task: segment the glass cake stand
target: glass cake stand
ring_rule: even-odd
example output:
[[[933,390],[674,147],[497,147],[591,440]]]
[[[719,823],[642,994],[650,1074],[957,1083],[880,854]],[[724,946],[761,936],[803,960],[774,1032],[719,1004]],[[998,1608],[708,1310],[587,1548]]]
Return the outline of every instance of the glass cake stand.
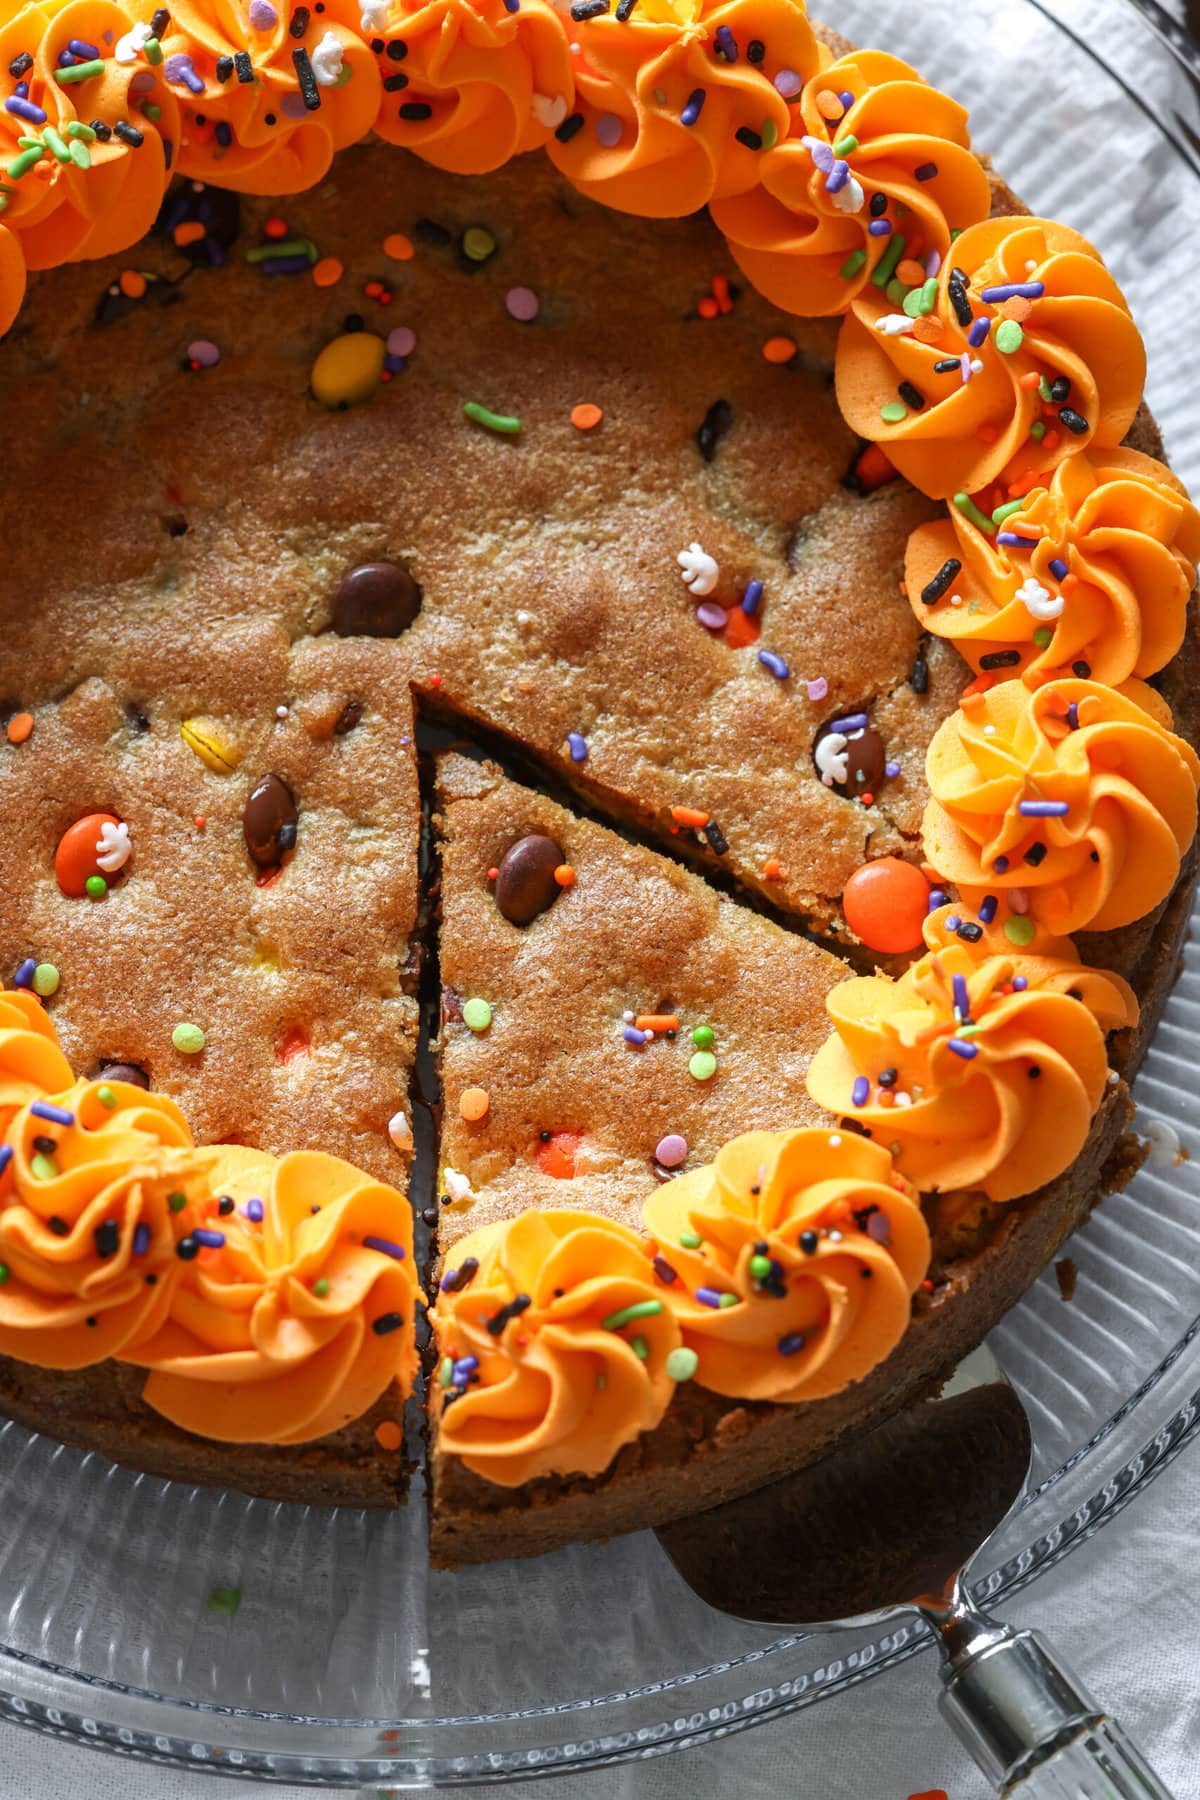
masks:
[[[807,1707],[921,1650],[921,1630],[783,1636],[716,1615],[686,1589],[649,1533],[526,1563],[430,1574],[420,1493],[396,1516],[276,1505],[141,1477],[8,1426],[0,1427],[0,1718],[145,1760],[332,1787],[448,1785],[518,1777],[664,1754]],[[1170,45],[1171,18],[1132,0],[958,0],[954,8],[853,0],[829,10],[849,38],[890,48],[971,106],[975,141],[1044,213],[1079,227],[1102,247],[1150,344],[1150,397],[1178,471],[1200,491],[1200,342],[1190,324],[1200,215],[1199,87]],[[1200,1165],[1144,1169],[1126,1194],[1106,1203],[1070,1248],[1079,1283],[1068,1306],[1049,1271],[996,1333],[993,1348],[1025,1397],[1036,1441],[1034,1489],[997,1544],[984,1596],[996,1602],[1067,1554],[1129,1502],[1186,1443],[1200,1424]],[[1200,943],[1192,946],[1137,1088],[1140,1107],[1200,1143]],[[241,1591],[236,1613],[211,1606],[214,1588]]]

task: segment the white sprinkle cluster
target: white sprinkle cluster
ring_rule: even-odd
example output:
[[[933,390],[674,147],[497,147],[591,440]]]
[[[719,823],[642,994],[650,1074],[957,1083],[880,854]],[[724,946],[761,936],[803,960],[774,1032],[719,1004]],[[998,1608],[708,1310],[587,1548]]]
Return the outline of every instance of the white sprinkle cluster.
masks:
[[[704,597],[713,592],[719,578],[719,567],[715,559],[706,552],[698,542],[692,542],[687,548],[679,552],[677,558],[685,584],[694,596]]]
[[[311,53],[311,63],[315,80],[320,87],[332,87],[338,85],[343,69],[343,44],[333,31],[327,30]]]

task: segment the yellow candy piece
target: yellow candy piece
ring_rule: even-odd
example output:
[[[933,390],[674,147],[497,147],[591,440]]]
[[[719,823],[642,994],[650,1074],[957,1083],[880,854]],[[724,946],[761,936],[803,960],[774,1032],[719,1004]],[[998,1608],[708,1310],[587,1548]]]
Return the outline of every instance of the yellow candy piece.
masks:
[[[206,718],[196,718],[183,721],[180,727],[181,736],[185,744],[198,755],[207,767],[216,773],[226,775],[234,772],[240,760],[240,754],[236,746],[225,731],[216,721]]]
[[[366,331],[347,334],[335,338],[321,351],[313,365],[310,378],[312,393],[317,401],[331,409],[347,407],[368,400],[378,387],[386,353],[384,339]]]

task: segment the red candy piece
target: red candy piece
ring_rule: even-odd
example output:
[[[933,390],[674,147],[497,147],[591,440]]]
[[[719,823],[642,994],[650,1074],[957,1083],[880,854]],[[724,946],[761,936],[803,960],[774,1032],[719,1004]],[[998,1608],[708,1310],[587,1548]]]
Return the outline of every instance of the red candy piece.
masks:
[[[862,865],[847,881],[842,898],[845,917],[850,927],[868,948],[887,954],[901,954],[921,947],[923,943],[922,927],[928,912],[930,886],[918,868],[896,857],[882,857]]]
[[[115,825],[120,822],[115,815],[108,813],[92,813],[81,818],[64,833],[55,852],[55,874],[62,893],[71,897],[85,897],[86,883],[90,877],[102,874],[97,861],[102,826],[107,823]]]

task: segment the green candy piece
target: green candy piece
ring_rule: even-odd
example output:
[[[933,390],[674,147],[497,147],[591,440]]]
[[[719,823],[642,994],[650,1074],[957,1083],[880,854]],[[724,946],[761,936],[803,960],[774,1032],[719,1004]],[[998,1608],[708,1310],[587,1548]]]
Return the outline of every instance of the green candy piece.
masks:
[[[1003,354],[1012,354],[1019,350],[1023,342],[1024,334],[1020,325],[1015,319],[1003,319],[995,330],[994,339],[997,349]]]
[[[462,244],[463,254],[473,262],[483,264],[494,254],[497,248],[496,238],[485,228],[480,226],[471,226],[463,233]]]
[[[701,1247],[703,1241],[700,1235],[690,1230],[679,1233],[679,1240],[680,1246],[687,1249],[697,1249]]]
[[[467,1000],[463,1007],[463,1021],[474,1032],[479,1033],[487,1030],[492,1021],[493,1015],[491,1005],[484,999],[477,997]]]
[[[167,1204],[170,1212],[175,1213],[181,1212],[187,1204],[187,1195],[180,1191],[173,1191],[167,1195]]]
[[[321,1277],[314,1281],[312,1290],[315,1297],[322,1298],[326,1297],[330,1291],[331,1284],[329,1278]]]
[[[846,136],[833,144],[833,153],[835,157],[844,158],[850,155],[859,145],[859,140],[853,133]]]
[[[714,1041],[715,1034],[712,1027],[707,1025],[702,1025],[695,1028],[692,1033],[692,1040],[695,1046],[700,1049],[708,1049]]]
[[[980,530],[989,536],[995,535],[996,527],[992,521],[978,506],[967,492],[958,492],[953,497],[953,504],[961,512]]]
[[[718,1309],[725,1310],[737,1305],[739,1297],[734,1293],[722,1292],[718,1299]]]
[[[85,885],[85,890],[89,898],[96,900],[103,899],[108,891],[107,883],[102,875],[94,875],[87,878]]]
[[[445,1356],[441,1361],[438,1372],[438,1378],[439,1386],[444,1389],[451,1385],[453,1376],[453,1359],[449,1356]]]
[[[886,286],[886,297],[894,307],[903,308],[905,300],[911,290],[897,277],[893,277]]]
[[[773,148],[778,138],[778,130],[774,121],[769,119],[763,122],[760,132],[764,149],[768,150]]]
[[[881,290],[886,290],[904,253],[906,240],[903,234],[894,231],[887,240],[885,251],[871,276],[872,283]],[[861,254],[857,250],[854,255]]]
[[[210,1611],[219,1612],[231,1617],[237,1613],[241,1602],[241,1593],[239,1588],[218,1586],[213,1588],[208,1597],[208,1607]]]
[[[58,990],[60,983],[60,975],[56,966],[48,962],[37,965],[33,974],[32,983],[35,992],[42,997],[49,997]]]
[[[68,147],[69,158],[76,166],[83,170],[88,170],[91,166],[91,155],[87,143],[81,140],[72,140]]]
[[[880,418],[886,423],[897,423],[903,421],[908,415],[908,409],[904,403],[898,400],[885,404],[880,410]]]
[[[463,412],[468,419],[492,431],[507,435],[514,435],[521,430],[520,417],[498,414],[476,402],[466,402],[463,406]]]
[[[39,1152],[32,1157],[30,1165],[31,1173],[37,1181],[47,1181],[55,1179],[60,1172],[52,1156]]]
[[[690,1075],[699,1082],[704,1082],[712,1078],[716,1071],[716,1058],[711,1051],[703,1050],[695,1053],[691,1058],[688,1066]]]
[[[116,1096],[108,1085],[101,1085],[97,1090],[97,1098],[100,1104],[107,1110],[115,1110],[118,1104]]]
[[[60,85],[69,85],[103,75],[105,71],[105,63],[101,58],[54,70],[54,79]]]
[[[1016,945],[1027,945],[1035,938],[1036,930],[1034,922],[1025,915],[1013,915],[1005,921],[1003,929],[1006,939]]]
[[[666,1372],[671,1379],[678,1382],[689,1380],[695,1375],[699,1360],[697,1353],[690,1348],[680,1347],[669,1353],[666,1362]]]
[[[1033,643],[1040,649],[1048,648],[1053,639],[1053,631],[1048,627],[1043,626],[1036,629],[1033,634]]]
[[[1039,442],[1046,436],[1046,423],[1042,420],[1037,420],[1030,426],[1030,437]]]
[[[767,1257],[760,1254],[752,1257],[749,1264],[749,1272],[754,1279],[759,1280],[766,1278],[771,1272],[771,1260]]]
[[[189,1055],[200,1054],[206,1047],[206,1035],[202,1028],[192,1023],[182,1022],[175,1026],[172,1032],[172,1042],[177,1051]]]
[[[938,288],[937,277],[929,277],[920,290],[920,299],[918,309],[919,315],[927,315],[932,313],[936,304]]]

